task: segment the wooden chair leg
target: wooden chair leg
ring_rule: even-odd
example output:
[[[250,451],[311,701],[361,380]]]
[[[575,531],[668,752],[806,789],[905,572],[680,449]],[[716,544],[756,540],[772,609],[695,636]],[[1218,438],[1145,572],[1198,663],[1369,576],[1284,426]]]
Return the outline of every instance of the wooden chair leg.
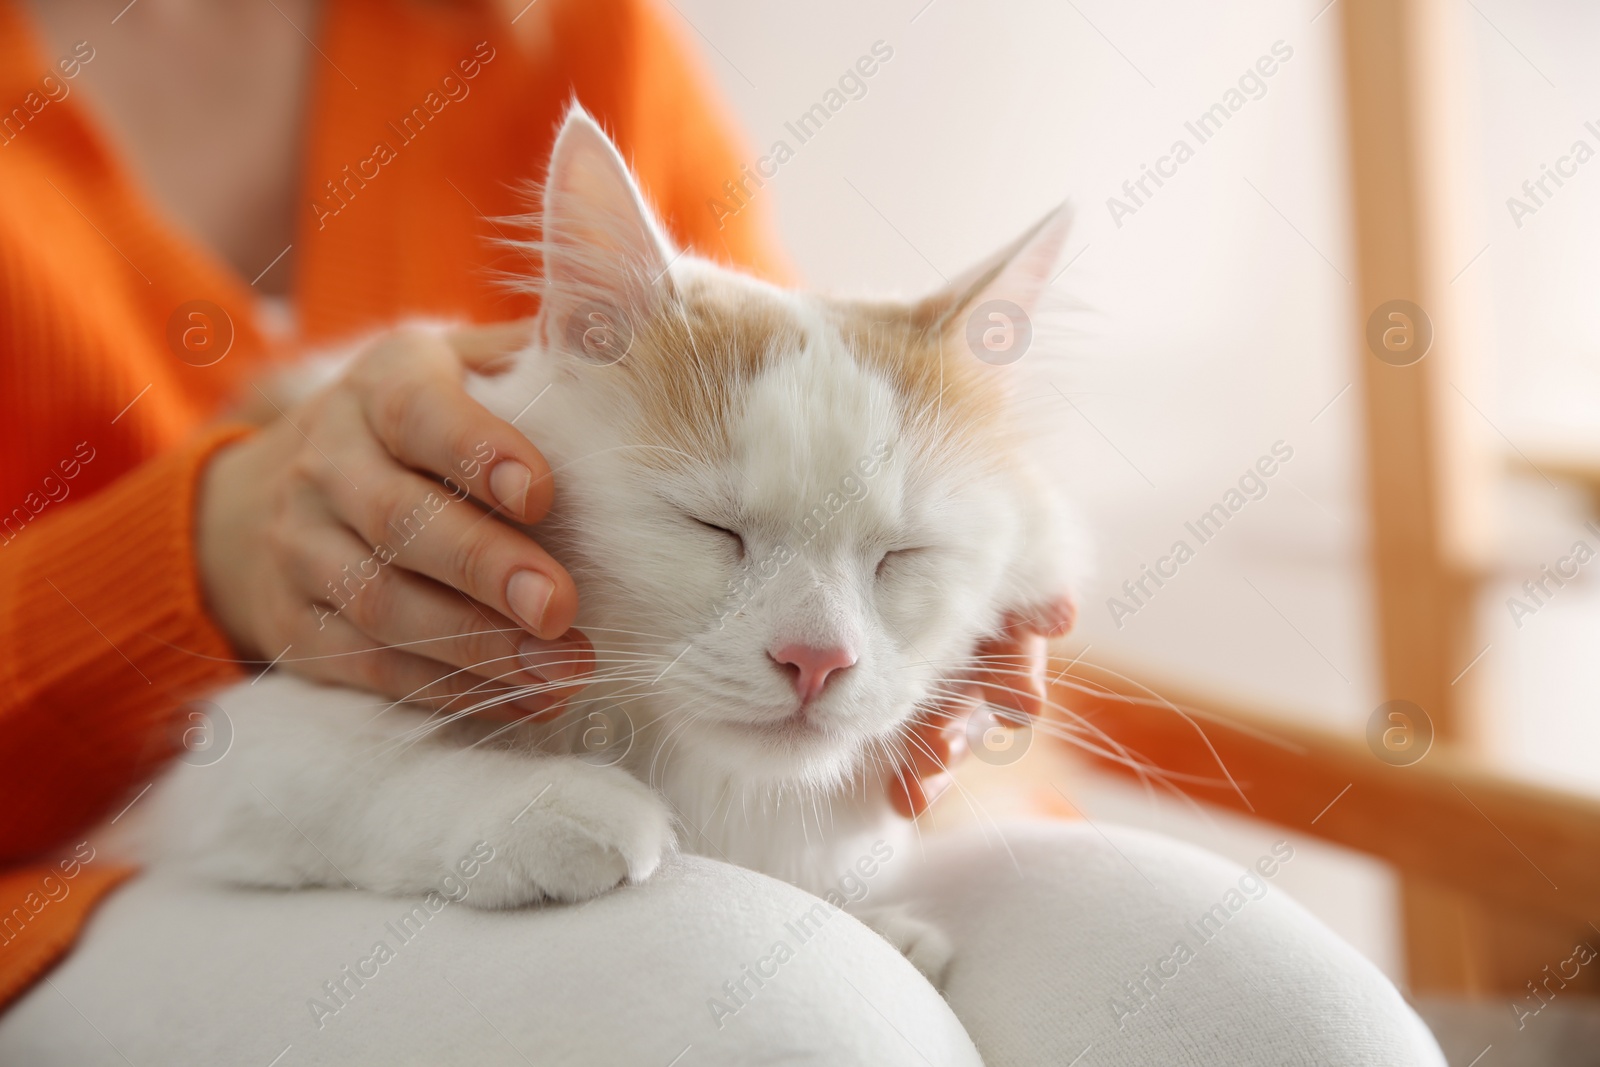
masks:
[[[1448,0],[1345,0],[1342,10],[1351,183],[1357,257],[1357,306],[1363,338],[1356,356],[1364,402],[1364,436],[1383,699],[1412,701],[1432,721],[1438,745],[1470,748],[1480,733],[1472,677],[1459,685],[1459,674],[1475,653],[1471,624],[1474,587],[1492,555],[1490,489],[1500,471],[1484,442],[1482,428],[1462,415],[1475,381],[1471,306],[1451,277],[1471,253],[1461,253],[1456,211],[1465,202],[1457,75],[1463,47]],[[1407,879],[1402,892],[1406,956],[1414,985],[1434,991],[1481,991],[1500,982],[1496,918],[1461,894]]]
[[[1409,985],[1414,995],[1459,994],[1506,999],[1512,1015],[1539,1014],[1543,1006],[1556,1000],[1600,996],[1600,933],[1581,922],[1516,910],[1410,875],[1402,883],[1402,910]]]
[[[1400,910],[1408,986],[1415,995],[1465,993],[1479,995],[1489,992],[1492,965],[1485,941],[1480,935],[1480,904],[1463,893],[1408,875],[1400,883]]]

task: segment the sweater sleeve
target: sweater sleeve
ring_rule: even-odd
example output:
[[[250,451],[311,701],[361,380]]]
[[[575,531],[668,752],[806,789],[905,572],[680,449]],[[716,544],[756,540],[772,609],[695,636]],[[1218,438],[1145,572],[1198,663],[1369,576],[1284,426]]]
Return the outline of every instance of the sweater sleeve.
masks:
[[[0,857],[0,865],[38,855],[111,812],[111,806],[132,795],[174,747],[174,711],[182,702],[239,674],[228,641],[207,615],[199,579],[194,542],[195,501],[200,473],[214,451],[249,432],[244,426],[220,426],[140,466],[97,494],[37,522],[0,548],[0,717]]]

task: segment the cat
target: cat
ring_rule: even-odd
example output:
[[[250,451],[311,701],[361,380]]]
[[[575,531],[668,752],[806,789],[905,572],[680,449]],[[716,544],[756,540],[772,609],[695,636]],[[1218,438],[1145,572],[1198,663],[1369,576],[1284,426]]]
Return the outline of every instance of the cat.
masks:
[[[535,342],[500,371],[472,379],[469,392],[498,416],[516,421],[559,473],[553,515],[531,531],[574,575],[582,597],[578,625],[596,645],[595,679],[554,723],[486,721],[468,712],[539,688],[498,689],[448,715],[271,672],[212,697],[234,733],[226,759],[175,763],[142,809],[142,859],[181,861],[205,877],[251,886],[352,886],[389,894],[419,894],[470,872],[470,904],[492,908],[588,899],[621,883],[647,880],[674,847],[729,861],[822,893],[859,857],[904,843],[911,825],[891,812],[886,790],[916,709],[960,680],[978,641],[1009,615],[1047,614],[1072,595],[1082,556],[1078,526],[1033,459],[1034,445],[1016,414],[1015,366],[977,357],[967,335],[975,310],[995,299],[1034,307],[1066,237],[1067,213],[1059,209],[986,261],[917,302],[839,300],[787,291],[672,247],[610,139],[574,105],[552,148],[537,240],[525,249],[544,258]],[[936,981],[950,950],[939,931],[896,908],[858,911]]]

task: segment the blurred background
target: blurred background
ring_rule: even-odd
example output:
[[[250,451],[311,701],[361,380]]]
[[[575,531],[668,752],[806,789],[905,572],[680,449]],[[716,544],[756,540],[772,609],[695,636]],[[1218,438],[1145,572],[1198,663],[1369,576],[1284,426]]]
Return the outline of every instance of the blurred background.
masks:
[[[1600,551],[1594,505],[1600,458],[1600,325],[1592,293],[1600,265],[1600,69],[1591,61],[1600,9],[1572,2],[1483,0],[1348,7],[1348,0],[1206,4],[1065,0],[766,3],[670,0],[748,131],[753,163],[780,139],[796,149],[760,190],[807,282],[828,291],[929,289],[1067,198],[1077,218],[1054,290],[1067,358],[1033,399],[1067,441],[1056,463],[1094,530],[1098,560],[1063,658],[1062,701],[1089,715],[1066,685],[1105,667],[1216,712],[1207,733],[1239,731],[1241,803],[1214,789],[1194,804],[1037,738],[1020,761],[971,760],[941,819],[983,818],[1022,806],[1158,828],[1249,862],[1282,836],[1301,851],[1279,885],[1325,919],[1420,1001],[1455,1064],[1595,1063],[1595,967],[1556,985],[1580,942],[1600,943],[1600,716],[1600,592],[1576,545]],[[1367,320],[1391,297],[1419,303],[1435,337],[1421,360],[1379,359],[1364,337]],[[1293,454],[1204,546],[1187,529],[1278,444]],[[875,48],[893,52],[803,145],[789,128]],[[1206,764],[1198,742],[1157,724],[1126,743],[1167,767],[1166,752]],[[1198,550],[1174,575],[1131,600],[1124,588],[1184,539]],[[1384,748],[1391,724],[1421,732],[1408,755]],[[1391,721],[1379,708],[1404,697],[1421,718]]]

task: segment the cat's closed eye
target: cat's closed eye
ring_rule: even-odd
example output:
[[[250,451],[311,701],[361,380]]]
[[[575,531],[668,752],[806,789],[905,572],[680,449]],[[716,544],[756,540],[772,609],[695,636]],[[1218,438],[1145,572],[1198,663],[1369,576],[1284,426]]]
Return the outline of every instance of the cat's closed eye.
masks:
[[[881,578],[889,568],[897,562],[908,560],[926,552],[925,548],[911,547],[886,551],[879,560],[875,569],[875,577]]]
[[[691,520],[699,526],[724,538],[735,548],[739,558],[743,558],[745,554],[745,546],[742,536],[735,531],[701,519],[690,516]]]

